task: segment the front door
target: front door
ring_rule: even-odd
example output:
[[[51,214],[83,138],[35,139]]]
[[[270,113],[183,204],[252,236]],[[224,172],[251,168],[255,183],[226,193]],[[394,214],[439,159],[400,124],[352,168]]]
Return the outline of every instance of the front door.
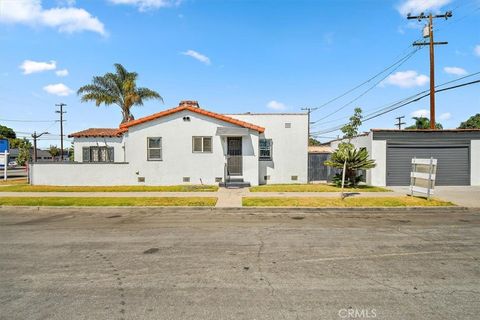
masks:
[[[243,174],[242,165],[242,137],[227,137],[227,172],[229,176],[240,176]]]

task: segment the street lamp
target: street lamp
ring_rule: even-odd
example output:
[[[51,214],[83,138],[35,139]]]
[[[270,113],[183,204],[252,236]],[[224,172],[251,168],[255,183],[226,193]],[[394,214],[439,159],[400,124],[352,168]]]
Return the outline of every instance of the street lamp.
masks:
[[[35,130],[34,133],[31,135],[33,139],[34,143],[34,157],[33,162],[37,162],[37,138],[38,138],[45,134],[49,134],[48,132],[44,132],[40,134],[37,135]]]

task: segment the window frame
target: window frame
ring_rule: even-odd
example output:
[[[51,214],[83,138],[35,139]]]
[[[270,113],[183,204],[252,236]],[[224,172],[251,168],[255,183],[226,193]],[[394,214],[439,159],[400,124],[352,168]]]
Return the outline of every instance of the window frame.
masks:
[[[163,141],[162,137],[147,137],[147,161],[163,161]],[[152,150],[158,150],[160,151],[160,155],[159,158],[152,158],[150,155],[150,151]],[[159,147],[150,147],[150,140],[153,139],[159,139]]]
[[[107,163],[114,162],[115,156],[115,152],[114,147],[108,146],[85,146],[87,147],[82,147],[82,162],[93,163]],[[96,152],[96,155],[98,159],[98,161],[92,161],[94,152]],[[104,150],[105,159],[102,162],[102,150]],[[85,152],[88,152],[88,159],[86,162],[85,156],[84,158]],[[110,155],[111,153],[112,157],[110,158],[109,154]]]
[[[213,137],[211,136],[192,136],[192,153],[213,153]],[[195,151],[195,139],[197,139],[200,138],[201,140],[201,151]],[[210,149],[209,151],[205,151],[205,139],[210,139]]]
[[[273,143],[272,139],[262,138],[260,138],[259,141],[259,160],[262,161],[272,161],[273,157]],[[261,143],[262,140],[267,141],[268,141],[268,148],[262,148]],[[263,150],[268,150],[269,152],[269,156],[267,157],[261,155],[262,151]]]

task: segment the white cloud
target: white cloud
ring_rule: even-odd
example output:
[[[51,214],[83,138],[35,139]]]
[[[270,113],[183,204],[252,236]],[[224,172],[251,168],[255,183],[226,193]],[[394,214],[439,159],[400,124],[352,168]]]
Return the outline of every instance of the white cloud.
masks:
[[[62,83],[57,83],[59,84],[51,84],[44,87],[42,88],[48,93],[60,96],[67,96],[74,92],[68,87]]]
[[[279,102],[275,100],[271,100],[271,101],[267,103],[267,108],[268,108],[272,110],[278,111],[282,111],[287,109],[287,106],[283,103]]]
[[[111,3],[116,4],[131,5],[136,6],[139,10],[143,12],[144,11],[162,8],[168,7],[177,6],[183,1],[181,0],[109,0]]]
[[[475,55],[480,57],[480,45],[476,45],[474,49],[474,51]]]
[[[450,3],[453,0],[405,0],[396,7],[398,11],[401,15],[406,16],[409,12],[413,15],[419,14],[422,12],[427,13],[427,11],[437,11],[443,6]]]
[[[442,113],[439,117],[440,120],[446,121],[451,119],[452,117],[451,113],[447,112],[446,113]]]
[[[192,50],[187,50],[189,51],[183,52],[181,54],[192,57],[193,58],[207,65],[210,65],[211,63],[210,58],[196,51]]]
[[[411,113],[411,117],[421,117],[425,118],[429,116],[429,111],[428,111],[425,109],[421,109],[417,110]]]
[[[53,61],[47,62],[41,62],[29,60],[25,60],[19,67],[23,70],[23,74],[29,74],[46,71],[56,69],[56,62],[52,60]]]
[[[456,75],[460,76],[467,75],[468,73],[465,69],[458,67],[444,67],[444,72],[446,72],[448,74]]]
[[[61,32],[71,33],[75,32],[86,31],[96,32],[102,35],[107,35],[103,24],[98,18],[94,17],[87,11],[81,8],[69,7],[60,7],[48,9],[44,9],[40,0],[23,0],[21,1],[0,1],[0,22],[13,24],[18,23],[33,26],[46,26],[54,28]]]
[[[63,70],[58,70],[55,72],[57,76],[62,77],[64,77],[68,75],[69,73],[67,69],[61,69]]]
[[[407,71],[400,71],[393,74],[387,77],[381,84],[383,86],[387,84],[392,85],[398,86],[402,88],[408,88],[418,86],[422,86],[426,84],[429,80],[428,76],[422,74],[418,74],[415,70],[409,70]]]

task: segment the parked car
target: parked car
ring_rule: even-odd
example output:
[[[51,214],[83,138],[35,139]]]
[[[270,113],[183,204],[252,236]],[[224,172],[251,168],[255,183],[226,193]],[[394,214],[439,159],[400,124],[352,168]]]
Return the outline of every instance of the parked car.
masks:
[[[14,168],[19,165],[18,164],[16,161],[15,161],[12,161],[8,162],[8,168]]]

